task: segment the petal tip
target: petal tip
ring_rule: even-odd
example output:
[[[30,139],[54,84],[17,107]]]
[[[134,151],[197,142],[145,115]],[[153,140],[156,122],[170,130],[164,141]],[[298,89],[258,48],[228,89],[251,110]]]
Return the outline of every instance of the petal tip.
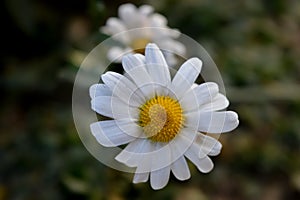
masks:
[[[159,185],[159,186],[151,184],[152,189],[155,190],[159,190],[165,187],[167,184],[163,185]]]
[[[134,56],[131,54],[126,54],[128,55],[124,55],[122,58],[122,63],[123,67],[125,63],[126,64],[128,61],[129,63],[130,57]]]
[[[121,10],[121,11],[125,9],[136,9],[136,6],[134,4],[130,3],[127,3],[120,5],[119,10]]]
[[[203,64],[202,60],[198,59],[200,58],[194,57],[189,59],[194,68],[196,68],[200,73]]]
[[[149,49],[159,49],[157,45],[154,43],[148,43],[146,46],[146,50]]]
[[[239,121],[238,118],[238,114],[236,112],[232,111],[227,111],[229,116],[229,120],[232,121]]]
[[[210,159],[210,166],[206,166],[206,168],[204,167],[200,168],[202,169],[198,168],[202,173],[208,173],[212,171],[214,167],[214,165],[212,161]]]

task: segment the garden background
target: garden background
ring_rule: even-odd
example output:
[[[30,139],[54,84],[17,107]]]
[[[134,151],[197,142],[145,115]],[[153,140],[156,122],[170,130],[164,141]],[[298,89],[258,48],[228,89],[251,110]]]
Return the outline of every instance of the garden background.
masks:
[[[213,159],[215,166],[214,170],[206,175],[191,167],[192,175],[190,180],[181,182],[172,177],[168,185],[162,190],[153,191],[148,183],[135,185],[131,183],[133,175],[114,170],[102,164],[87,151],[79,139],[72,117],[72,88],[76,73],[85,55],[108,36],[99,32],[99,27],[104,25],[107,18],[117,15],[118,6],[126,1],[66,0],[6,0],[1,2],[2,25],[1,32],[1,87],[0,166],[0,199],[103,199],[112,200],[133,199],[220,200],[259,199],[263,200],[300,199],[300,33],[300,0],[254,0],[250,1],[208,0],[191,0],[129,1],[139,6],[146,3],[154,6],[156,11],[166,16],[171,28],[177,28],[200,43],[208,52],[217,65],[223,78],[228,98],[231,102],[229,109],[239,113],[240,125],[233,133],[224,134],[219,138],[223,145],[222,153]]]

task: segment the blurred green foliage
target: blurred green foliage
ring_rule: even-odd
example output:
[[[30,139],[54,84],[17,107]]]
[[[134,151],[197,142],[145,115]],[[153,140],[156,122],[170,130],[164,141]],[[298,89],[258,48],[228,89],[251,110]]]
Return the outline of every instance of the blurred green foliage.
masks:
[[[72,83],[83,56],[106,37],[97,31],[104,24],[106,19],[117,14],[117,7],[125,1],[90,1],[7,0],[0,3],[4,22],[2,26],[1,81],[0,87],[2,92],[0,150],[0,199],[107,199],[111,200],[132,199],[174,199],[178,200],[209,199],[260,199],[265,200],[300,199],[300,100],[299,95],[300,87],[300,2],[296,0],[281,0],[269,1],[265,0],[239,1],[220,0],[214,1],[206,0],[131,1],[137,5],[148,2],[168,18],[170,27],[177,28],[203,45],[214,59],[222,74],[231,104],[229,108],[238,112],[241,124],[232,134],[224,134],[220,139],[224,145],[221,155],[213,159],[216,167],[210,174],[201,174],[191,165],[192,179],[181,183],[172,177],[167,187],[160,191],[152,191],[148,183],[135,185],[131,183],[132,175],[113,170],[101,164],[88,153],[78,137],[72,118],[71,105]]]

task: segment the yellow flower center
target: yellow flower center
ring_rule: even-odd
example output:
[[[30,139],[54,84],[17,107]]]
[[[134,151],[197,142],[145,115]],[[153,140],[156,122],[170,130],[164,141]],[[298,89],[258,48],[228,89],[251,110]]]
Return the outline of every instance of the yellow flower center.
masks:
[[[139,124],[143,128],[146,135],[150,140],[157,142],[167,142],[173,139],[179,132],[182,127],[184,119],[183,115],[183,111],[178,101],[173,99],[168,96],[158,96],[149,100],[144,104],[140,107]]]
[[[140,38],[133,40],[133,42],[131,44],[131,46],[135,53],[139,53],[144,54],[145,52],[145,48],[147,44],[151,42],[149,39],[145,38]]]

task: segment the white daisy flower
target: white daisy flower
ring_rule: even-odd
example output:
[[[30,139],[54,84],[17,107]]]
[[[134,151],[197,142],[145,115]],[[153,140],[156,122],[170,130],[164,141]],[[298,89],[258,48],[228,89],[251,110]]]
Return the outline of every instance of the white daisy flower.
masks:
[[[186,158],[196,165],[200,172],[207,173],[213,169],[213,163],[209,157],[220,154],[222,146],[220,142],[205,133],[213,133],[218,134],[231,131],[238,126],[238,115],[232,111],[221,111],[229,105],[227,98],[219,92],[217,83],[209,82],[198,85],[194,83],[202,68],[202,62],[197,58],[191,58],[184,63],[174,77],[171,78],[169,69],[161,50],[154,44],[147,44],[145,51],[145,56],[140,54],[132,54],[123,57],[122,62],[126,74],[122,75],[114,72],[107,72],[101,77],[104,84],[95,84],[90,87],[90,92],[92,109],[98,113],[113,119],[93,123],[90,127],[92,133],[100,144],[106,147],[115,147],[120,145],[129,144],[114,158],[120,162],[130,167],[136,167],[133,183],[146,182],[150,178],[150,182],[153,189],[162,189],[168,182],[171,171],[178,180],[185,180],[190,178],[190,173],[187,163]]]
[[[165,56],[169,65],[175,65],[177,61],[175,54],[179,55],[183,55],[185,52],[185,48],[183,44],[179,42],[174,40],[174,39],[179,37],[180,33],[178,30],[173,29],[169,29],[167,25],[167,19],[163,16],[157,13],[153,13],[153,7],[149,5],[143,5],[138,8],[132,4],[128,3],[120,6],[118,12],[119,18],[112,17],[107,20],[106,25],[100,29],[104,33],[110,35],[114,35],[122,32],[122,34],[115,38],[125,46],[124,48],[115,46],[110,49],[107,56],[110,61],[116,62],[121,62],[122,55],[129,53],[127,52],[143,53],[146,45],[151,42],[159,44],[160,49],[162,49]],[[132,32],[128,31],[133,29],[137,30]]]

